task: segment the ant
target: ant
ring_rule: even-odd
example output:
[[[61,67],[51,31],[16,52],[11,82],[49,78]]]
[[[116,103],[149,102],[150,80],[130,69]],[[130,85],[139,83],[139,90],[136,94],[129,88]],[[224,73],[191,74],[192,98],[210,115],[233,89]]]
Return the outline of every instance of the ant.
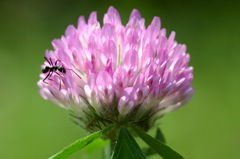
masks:
[[[56,71],[58,71],[65,74],[66,72],[66,68],[62,65],[57,65],[58,62],[60,62],[60,60],[55,61],[54,65],[50,57],[49,59],[46,57],[44,57],[49,64],[51,66],[44,66],[43,70],[42,68],[42,73],[46,73],[48,72],[47,76],[43,79],[43,82],[46,83],[45,80],[47,79],[51,80],[50,78],[54,72],[61,77],[63,77]],[[75,72],[71,69],[67,69],[70,70],[72,70],[81,80],[81,77]],[[60,84],[59,91],[61,88],[61,82],[60,80]]]

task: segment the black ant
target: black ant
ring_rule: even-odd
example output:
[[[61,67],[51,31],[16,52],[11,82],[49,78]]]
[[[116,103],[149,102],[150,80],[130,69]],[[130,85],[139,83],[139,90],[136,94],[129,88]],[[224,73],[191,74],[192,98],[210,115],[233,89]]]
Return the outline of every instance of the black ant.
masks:
[[[46,83],[45,80],[47,79],[51,80],[50,78],[54,72],[61,77],[63,77],[56,71],[58,71],[65,74],[66,72],[66,68],[62,65],[57,65],[58,62],[60,62],[60,60],[55,61],[54,65],[50,57],[49,59],[46,57],[44,57],[49,64],[51,66],[44,66],[43,70],[42,68],[42,73],[46,73],[48,72],[47,76],[43,79],[43,82]],[[70,70],[72,70],[81,80],[81,77],[71,69],[67,69]],[[61,82],[60,80],[60,84],[59,91],[61,88]]]

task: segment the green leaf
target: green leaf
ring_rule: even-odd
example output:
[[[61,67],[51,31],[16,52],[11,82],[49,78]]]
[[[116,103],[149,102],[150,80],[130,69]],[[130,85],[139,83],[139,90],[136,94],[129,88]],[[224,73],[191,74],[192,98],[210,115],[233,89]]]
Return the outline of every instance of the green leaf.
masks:
[[[160,129],[161,128],[157,128],[155,138],[156,139],[164,143],[166,143],[165,139]],[[144,147],[143,152],[145,152],[145,155],[148,156],[156,154],[156,150],[155,152],[152,148],[145,148]]]
[[[133,126],[131,126],[135,133],[147,144],[154,150],[162,157],[165,159],[184,159],[183,156],[182,156],[175,151],[173,150],[164,143],[160,141],[155,139],[149,135],[142,131],[138,129]]]
[[[111,129],[112,125],[104,129],[89,135],[89,136],[86,137],[76,141],[72,144],[62,150],[56,154],[50,157],[49,159],[64,159],[81,149],[83,148],[92,142],[100,137],[109,130]]]
[[[111,159],[146,159],[139,146],[134,139],[129,131],[125,128],[121,128],[117,141],[117,143],[114,149]]]

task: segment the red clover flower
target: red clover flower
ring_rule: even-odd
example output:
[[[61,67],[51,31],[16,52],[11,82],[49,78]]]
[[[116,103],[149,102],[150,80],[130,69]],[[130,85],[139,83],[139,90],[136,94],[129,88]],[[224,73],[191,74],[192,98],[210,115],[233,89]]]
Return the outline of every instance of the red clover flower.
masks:
[[[111,124],[132,124],[145,131],[149,130],[154,124],[156,120],[166,113],[175,110],[190,100],[195,90],[192,88],[193,68],[188,66],[190,56],[186,52],[186,45],[177,43],[174,39],[176,32],[172,32],[168,38],[166,35],[166,29],[161,27],[160,17],[154,17],[150,25],[146,28],[144,23],[145,21],[141,16],[138,10],[134,9],[131,14],[128,23],[123,27],[120,16],[118,12],[114,7],[110,7],[104,17],[102,27],[98,21],[96,12],[92,12],[89,17],[87,24],[83,16],[79,16],[77,28],[70,24],[61,39],[56,39],[52,41],[53,51],[47,50],[45,54],[46,61],[42,67],[43,73],[39,74],[41,79],[37,83],[40,88],[40,93],[43,98],[71,111],[74,118],[77,123],[89,131],[94,132],[104,128]]]

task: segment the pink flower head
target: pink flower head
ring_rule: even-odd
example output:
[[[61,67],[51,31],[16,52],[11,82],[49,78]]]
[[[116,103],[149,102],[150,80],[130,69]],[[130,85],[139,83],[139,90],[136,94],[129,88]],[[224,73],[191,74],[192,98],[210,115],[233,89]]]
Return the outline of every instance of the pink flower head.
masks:
[[[70,24],[61,39],[56,39],[52,41],[54,51],[46,51],[45,56],[47,59],[42,67],[43,71],[38,82],[40,89],[40,93],[43,98],[51,101],[58,105],[71,111],[77,119],[77,121],[83,127],[90,131],[95,131],[113,123],[132,123],[146,131],[154,124],[155,120],[164,114],[178,108],[187,102],[191,98],[194,91],[192,84],[193,75],[192,74],[193,68],[188,66],[190,56],[186,52],[186,45],[179,44],[174,40],[176,32],[172,32],[168,38],[166,35],[166,29],[161,29],[160,17],[154,17],[150,25],[145,28],[144,20],[141,16],[138,10],[134,9],[131,14],[128,23],[123,27],[120,16],[117,10],[113,7],[109,7],[108,11],[104,16],[102,27],[98,21],[96,12],[92,12],[89,17],[87,24],[82,16],[79,17],[77,28]],[[66,70],[61,72],[61,68]]]

